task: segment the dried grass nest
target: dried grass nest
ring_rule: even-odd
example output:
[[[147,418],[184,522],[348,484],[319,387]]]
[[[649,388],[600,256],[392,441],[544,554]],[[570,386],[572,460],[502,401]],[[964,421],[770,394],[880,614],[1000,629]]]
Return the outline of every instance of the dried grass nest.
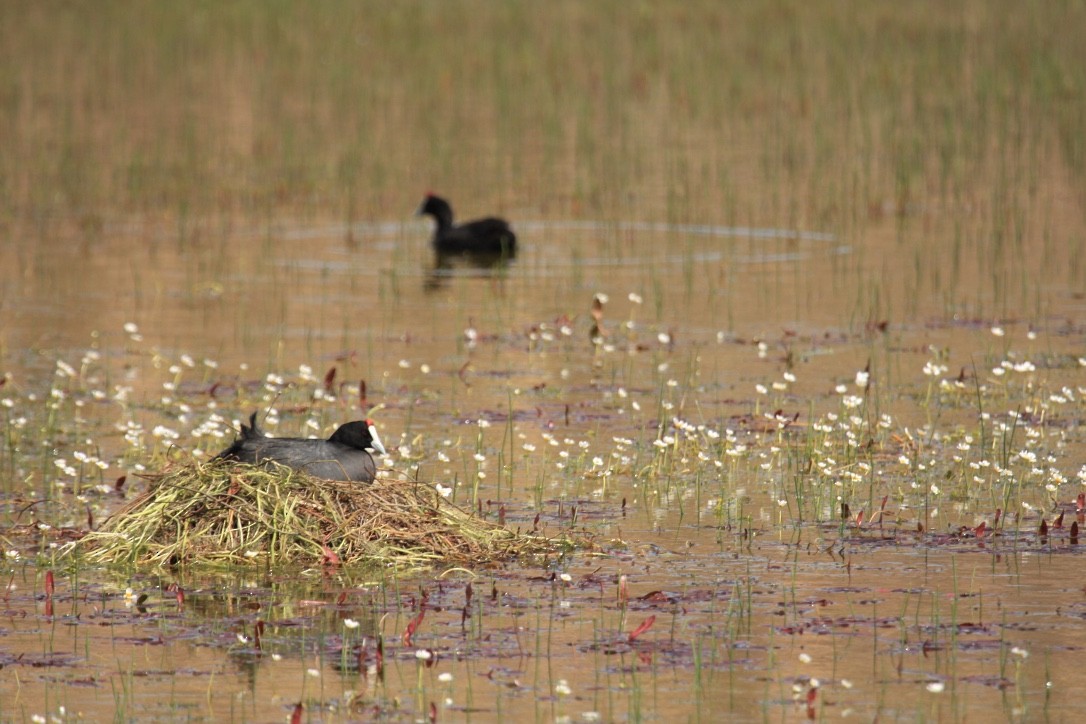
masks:
[[[90,562],[164,565],[258,563],[274,565],[366,564],[409,569],[434,565],[480,565],[522,556],[555,553],[570,547],[572,542],[516,533],[505,527],[474,516],[442,498],[432,486],[412,481],[380,479],[371,484],[318,479],[278,465],[269,470],[233,463],[182,464],[150,477],[151,487],[107,519],[99,529],[83,537],[76,546]]]

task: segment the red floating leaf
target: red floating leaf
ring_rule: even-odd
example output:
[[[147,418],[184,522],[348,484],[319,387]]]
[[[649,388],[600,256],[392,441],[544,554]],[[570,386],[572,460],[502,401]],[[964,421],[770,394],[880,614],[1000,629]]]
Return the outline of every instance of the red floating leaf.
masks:
[[[632,643],[635,640],[642,634],[649,630],[654,624],[656,619],[655,615],[651,615],[634,630],[628,635],[628,641]]]
[[[986,528],[986,521],[982,521],[974,530],[976,538],[983,538]]]
[[[413,635],[417,630],[423,619],[425,614],[425,609],[422,609],[414,619],[408,623],[407,627],[403,635],[403,641],[405,646],[412,646],[412,639]]]
[[[304,709],[302,703],[297,703],[293,710],[292,715],[290,720],[290,724],[301,724]]]
[[[331,394],[334,392],[334,384],[337,372],[337,368],[333,365],[325,374],[323,382],[325,391]]]
[[[654,590],[639,597],[637,600],[653,602],[668,602],[670,599],[667,594],[660,590]]]
[[[1048,526],[1046,521],[1042,519],[1041,524],[1039,530],[1039,536],[1047,536],[1048,532]]]
[[[329,565],[339,565],[341,561],[336,553],[330,548],[326,544],[322,544],[324,564]]]
[[[54,593],[54,574],[52,570],[48,570],[45,575],[45,595],[47,599],[51,599]]]
[[[1062,510],[1051,526],[1054,529],[1062,529],[1063,525],[1064,516],[1064,512]]]

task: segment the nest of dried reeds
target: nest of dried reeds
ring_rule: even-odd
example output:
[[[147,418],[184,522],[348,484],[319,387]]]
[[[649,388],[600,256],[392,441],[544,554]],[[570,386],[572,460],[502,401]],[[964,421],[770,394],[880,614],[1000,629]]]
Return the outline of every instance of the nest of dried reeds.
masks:
[[[181,466],[150,478],[152,486],[104,522],[100,529],[83,537],[75,546],[92,562],[164,565],[258,563],[299,566],[364,564],[403,568],[437,565],[479,565],[521,556],[552,553],[564,545],[540,536],[522,535],[464,511],[442,498],[432,486],[410,481],[380,479],[371,484],[317,479],[282,466],[271,470],[226,463]]]

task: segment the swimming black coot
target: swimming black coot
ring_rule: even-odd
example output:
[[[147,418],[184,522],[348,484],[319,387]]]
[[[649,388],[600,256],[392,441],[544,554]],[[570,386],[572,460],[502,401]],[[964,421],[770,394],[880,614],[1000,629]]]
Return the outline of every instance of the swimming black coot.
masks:
[[[242,424],[240,434],[233,444],[214,458],[258,465],[276,463],[303,471],[315,477],[333,480],[348,480],[360,482],[372,482],[376,474],[376,465],[367,448],[385,454],[385,450],[371,420],[349,422],[341,426],[326,440],[295,438],[269,438],[258,428],[255,411],[251,416],[249,426]]]
[[[488,217],[454,225],[452,208],[447,201],[437,196],[428,194],[417,211],[418,215],[430,215],[435,219],[436,227],[432,241],[433,247],[438,254],[466,254],[499,256],[511,259],[516,255],[516,237],[506,220],[495,217]]]

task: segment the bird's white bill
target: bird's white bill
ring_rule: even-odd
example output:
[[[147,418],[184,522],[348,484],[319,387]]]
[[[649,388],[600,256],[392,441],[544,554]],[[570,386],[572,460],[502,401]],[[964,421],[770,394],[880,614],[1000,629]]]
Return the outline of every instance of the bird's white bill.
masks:
[[[387,453],[380,439],[375,426],[371,425],[367,427],[372,439],[370,448],[382,454],[387,454]]]

